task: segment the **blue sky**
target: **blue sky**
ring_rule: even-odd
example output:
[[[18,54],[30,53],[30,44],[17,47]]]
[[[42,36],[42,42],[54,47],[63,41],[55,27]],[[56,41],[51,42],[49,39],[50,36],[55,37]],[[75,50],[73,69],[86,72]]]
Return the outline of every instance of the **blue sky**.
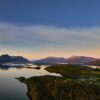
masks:
[[[72,55],[82,55],[98,57],[100,56],[100,26],[100,1],[98,0],[0,0],[0,54],[4,53],[8,53],[12,55],[22,55],[30,59],[40,58],[48,56],[61,56],[66,57]]]
[[[100,25],[100,1],[98,0],[0,0],[0,21],[2,22],[6,22],[22,24],[40,24],[57,26],[64,27],[76,27],[98,25]]]

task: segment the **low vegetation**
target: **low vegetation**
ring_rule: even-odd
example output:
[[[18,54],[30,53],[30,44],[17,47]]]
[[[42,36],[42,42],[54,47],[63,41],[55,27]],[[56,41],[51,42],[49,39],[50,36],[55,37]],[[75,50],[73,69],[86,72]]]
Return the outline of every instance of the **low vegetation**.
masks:
[[[60,65],[54,65],[46,68],[47,71],[52,72],[58,73],[62,74],[63,77],[74,79],[83,79],[81,78],[86,79],[93,79],[100,78],[100,71],[97,67],[97,69],[93,69],[89,67],[85,66],[77,65],[68,65],[64,64],[66,65],[62,65],[58,64]]]
[[[50,71],[48,72],[53,72],[62,74],[62,77],[50,76],[46,76],[34,77],[27,79],[23,78],[16,78],[20,81],[27,84],[28,88],[28,96],[29,96],[31,100],[100,100],[100,70],[95,70],[84,66],[76,65],[52,65],[54,66],[47,67],[46,70]]]

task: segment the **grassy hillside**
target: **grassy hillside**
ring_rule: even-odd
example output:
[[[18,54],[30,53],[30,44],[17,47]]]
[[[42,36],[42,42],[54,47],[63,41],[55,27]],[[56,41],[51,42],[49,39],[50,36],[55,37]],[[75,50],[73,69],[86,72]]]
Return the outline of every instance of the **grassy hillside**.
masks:
[[[82,67],[78,65],[56,65],[48,67],[45,69],[51,72],[54,72],[59,73],[63,75],[63,77],[50,76],[46,76],[34,77],[28,79],[22,78],[18,78],[18,80],[22,82],[27,84],[28,88],[28,96],[29,96],[31,100],[100,100],[100,70],[94,70],[90,68],[87,68],[83,66]]]
[[[58,73],[62,74],[63,77],[74,79],[83,79],[81,78],[86,79],[99,79],[100,77],[100,70],[98,69],[93,69],[86,66],[74,65],[66,65],[68,64],[64,65],[66,64],[62,65],[58,64],[60,65],[54,65],[46,68],[47,71],[52,72]]]

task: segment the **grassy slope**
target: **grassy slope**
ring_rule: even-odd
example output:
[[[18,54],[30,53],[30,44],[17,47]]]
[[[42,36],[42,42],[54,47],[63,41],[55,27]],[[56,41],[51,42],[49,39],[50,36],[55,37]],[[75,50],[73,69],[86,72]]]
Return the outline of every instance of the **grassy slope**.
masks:
[[[29,88],[28,95],[32,100],[100,100],[100,71],[96,70],[92,70],[91,68],[87,68],[74,65],[56,65],[52,66],[45,69],[51,72],[61,73],[64,77],[47,76],[33,77],[28,79],[20,78],[19,79],[20,81],[25,83],[27,84]],[[84,80],[85,81],[76,80],[82,78],[87,78],[85,77],[96,79],[96,81]],[[97,83],[99,84],[96,84]]]
[[[80,78],[78,79],[82,78],[87,79],[92,78],[92,79],[94,78],[99,79],[100,77],[100,70],[98,69],[93,69],[85,66],[75,65],[56,65],[48,67],[45,69],[50,72],[53,72],[63,74],[61,75],[67,78],[76,79]]]

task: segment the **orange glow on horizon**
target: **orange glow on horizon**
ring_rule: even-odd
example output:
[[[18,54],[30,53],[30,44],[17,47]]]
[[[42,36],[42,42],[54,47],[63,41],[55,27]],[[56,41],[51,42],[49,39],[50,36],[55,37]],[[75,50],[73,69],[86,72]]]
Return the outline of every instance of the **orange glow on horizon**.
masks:
[[[40,51],[42,52],[37,51],[29,52],[17,51],[19,52],[15,51],[17,52],[13,51],[8,53],[8,51],[0,51],[0,55],[5,54],[7,54],[17,56],[23,56],[28,59],[30,60],[39,59],[47,57],[65,57],[66,58],[74,55],[79,56],[87,56],[91,57],[100,58],[100,50],[99,52],[100,49],[95,49],[97,50],[85,50],[81,51],[80,49],[80,51],[76,51],[72,52],[73,51],[66,51],[68,52],[64,51],[63,52],[61,51],[46,51],[48,52],[44,51]]]

